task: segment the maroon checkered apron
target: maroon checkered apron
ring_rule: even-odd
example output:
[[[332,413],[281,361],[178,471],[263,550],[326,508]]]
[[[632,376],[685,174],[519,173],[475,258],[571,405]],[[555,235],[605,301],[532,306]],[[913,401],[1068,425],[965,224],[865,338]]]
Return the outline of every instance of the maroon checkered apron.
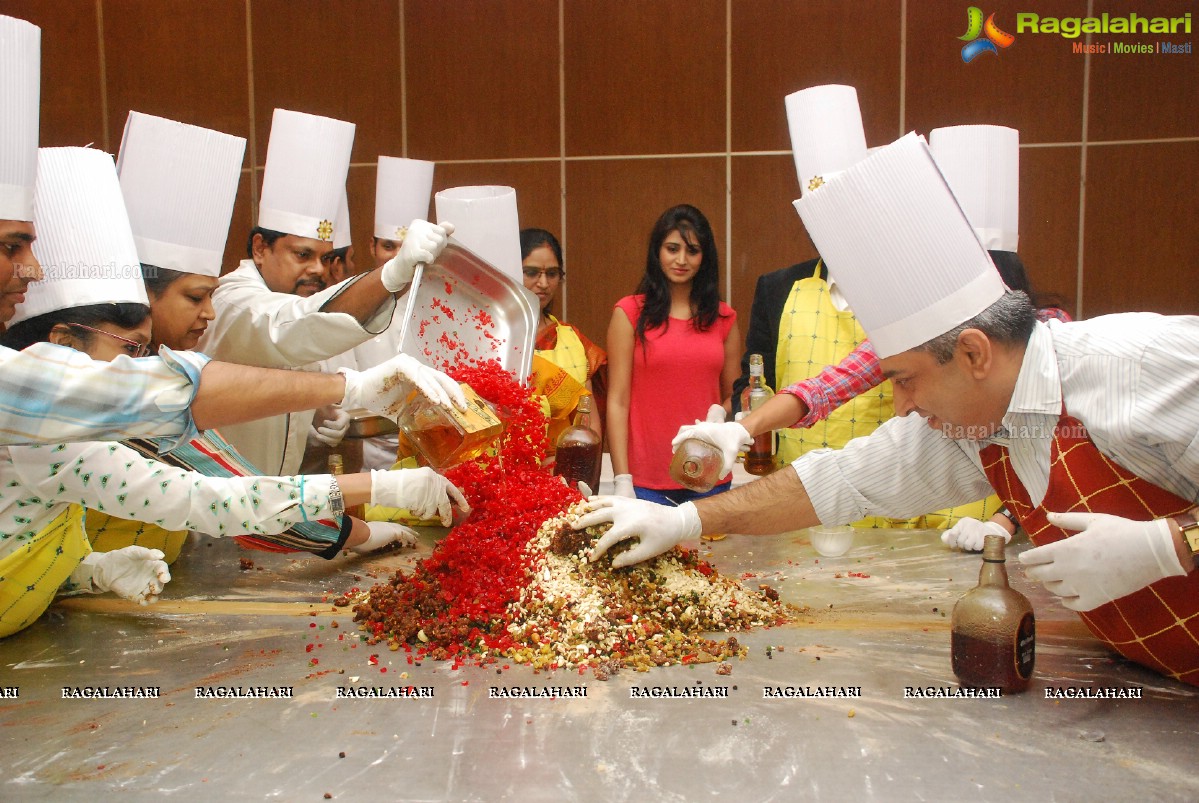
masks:
[[[1082,511],[1104,513],[1140,521],[1181,514],[1194,504],[1133,474],[1102,455],[1080,422],[1063,413],[1054,432],[1048,491],[1041,505],[1035,507],[1009,462],[1006,448],[991,444],[980,452],[987,478],[1009,510],[1015,514],[1035,545],[1041,546],[1073,534],[1048,523],[1046,512]],[[1127,658],[1187,684],[1199,685],[1199,570],[1185,576],[1164,578],[1140,590],[1080,615],[1091,632]]]

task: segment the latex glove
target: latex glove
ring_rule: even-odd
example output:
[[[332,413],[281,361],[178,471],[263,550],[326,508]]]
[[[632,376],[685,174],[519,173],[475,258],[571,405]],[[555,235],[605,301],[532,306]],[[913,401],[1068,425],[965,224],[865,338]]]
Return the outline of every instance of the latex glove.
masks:
[[[361,554],[372,552],[396,542],[405,547],[413,547],[417,544],[418,535],[415,530],[397,523],[377,521],[365,522],[370,532],[367,540],[360,544],[350,548],[353,552]]]
[[[580,480],[577,484],[577,491],[586,499],[592,496],[593,492],[589,485],[584,481]],[[563,485],[570,487],[569,483],[565,476],[559,475],[559,477]]]
[[[407,354],[400,354],[379,365],[360,372],[349,368],[338,369],[345,377],[345,393],[340,406],[347,410],[362,408],[394,419],[398,411],[394,409],[414,385],[425,396],[438,405],[448,408],[451,404],[461,409],[466,407],[465,397],[459,384],[445,374],[423,364]],[[395,381],[400,377],[407,381]]]
[[[596,496],[589,501],[589,511],[580,517],[574,525],[574,529],[583,529],[589,526],[611,522],[612,526],[598,541],[590,553],[589,562],[596,562],[614,545],[631,538],[639,538],[639,544],[615,557],[612,564],[615,569],[647,560],[665,552],[684,541],[697,539],[701,533],[701,523],[695,505],[689,501],[678,506],[662,505],[652,502],[615,496]]]
[[[110,591],[125,599],[145,605],[156,601],[164,586],[171,578],[163,551],[133,545],[108,552],[93,552],[87,555],[72,575],[72,581],[86,588],[89,584],[97,592]]]
[[[614,476],[614,494],[620,497],[630,499],[635,499],[636,497],[631,474],[620,474]]]
[[[1142,522],[1105,514],[1076,512],[1072,513],[1048,513],[1050,524],[1079,532],[1071,537],[1026,551],[1019,556],[1029,578],[1042,582],[1049,591],[1061,597],[1064,606],[1076,611],[1089,611],[1103,604],[1123,597],[1166,577],[1186,575],[1186,571],[1179,561],[1167,519],[1158,519]]]
[[[433,262],[444,249],[455,228],[452,223],[446,222],[434,224],[428,221],[417,219],[409,225],[398,254],[382,266],[380,278],[385,288],[392,293],[396,293],[412,282],[416,266]]]
[[[347,411],[337,405],[332,405],[319,411],[309,430],[308,439],[310,443],[321,444],[328,447],[336,447],[340,444],[349,428],[351,417]],[[317,425],[317,418],[322,419],[319,425]]]
[[[992,521],[985,522],[972,518],[967,517],[961,519],[952,527],[942,534],[941,539],[945,545],[968,551],[978,551],[983,550],[985,535],[999,535],[1004,538],[1005,544],[1010,541],[1011,535],[999,523]]]
[[[684,440],[694,438],[708,443],[719,449],[722,454],[722,464],[719,476],[726,476],[732,469],[740,453],[747,450],[753,444],[753,438],[745,427],[739,422],[726,422],[723,408],[719,405],[711,405],[705,421],[696,421],[694,425],[686,425],[680,428],[672,442],[672,450],[677,450]]]
[[[466,515],[471,511],[462,492],[453,484],[429,467],[391,471],[371,470],[371,504],[407,509],[420,518],[438,517],[443,526],[450,526],[452,521],[452,508],[456,507]]]

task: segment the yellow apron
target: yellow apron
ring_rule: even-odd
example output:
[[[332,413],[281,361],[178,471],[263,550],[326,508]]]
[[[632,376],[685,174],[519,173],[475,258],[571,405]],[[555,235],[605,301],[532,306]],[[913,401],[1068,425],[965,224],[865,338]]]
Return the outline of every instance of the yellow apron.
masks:
[[[110,552],[127,546],[136,545],[151,549],[159,549],[165,554],[165,562],[170,564],[175,561],[188,537],[188,530],[169,531],[152,524],[115,517],[108,514],[89,509],[87,516],[87,536],[93,551],[100,552]]]
[[[851,312],[839,312],[831,302],[828,284],[819,276],[819,262],[814,276],[794,282],[781,316],[776,361],[776,380],[780,388],[816,376],[828,366],[836,365],[865,339],[866,335]],[[894,415],[892,384],[886,381],[835,410],[824,420],[807,429],[789,428],[779,431],[778,461],[780,465],[792,462],[804,453],[821,448],[841,448],[853,438],[868,435]],[[908,520],[870,517],[855,523],[856,527],[945,528],[965,516],[988,520],[1001,506],[996,496],[984,500]]]
[[[91,551],[83,530],[83,508],[77,505],[70,505],[29,541],[13,552],[0,559],[0,638],[11,635],[27,627],[39,618],[53,600],[60,587]]]

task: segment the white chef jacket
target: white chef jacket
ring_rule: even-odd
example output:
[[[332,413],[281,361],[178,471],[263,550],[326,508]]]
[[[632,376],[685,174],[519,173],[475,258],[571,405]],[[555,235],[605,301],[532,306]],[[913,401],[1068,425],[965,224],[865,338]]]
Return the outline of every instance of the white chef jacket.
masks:
[[[124,518],[152,523],[169,530],[194,530],[214,535],[275,534],[301,522],[334,518],[329,499],[332,478],[328,475],[297,477],[209,477],[150,460],[125,445],[111,442],[0,447],[0,558],[23,546],[73,503]]]
[[[345,352],[389,326],[396,305],[394,297],[382,305],[363,327],[351,314],[321,311],[324,306],[362,276],[352,277],[308,298],[269,290],[252,260],[243,260],[237,269],[223,276],[212,298],[216,314],[197,348],[217,360],[258,366],[295,369]],[[267,474],[291,474],[299,469],[313,413],[306,411],[221,428],[222,435],[257,468]]]
[[[374,367],[401,353],[402,317],[406,310],[405,306],[397,304],[395,309],[391,326],[381,333],[372,337],[355,347],[354,358],[359,369]],[[363,470],[375,469],[384,470],[391,469],[396,462],[398,447],[398,435],[392,434],[368,438],[363,441]]]
[[[1081,422],[1099,451],[1130,472],[1185,499],[1199,502],[1199,317],[1126,312],[1082,321],[1037,323],[1030,338],[1001,430],[987,441],[948,439],[916,414],[892,419],[868,436],[854,440],[838,451],[822,450],[803,455],[792,464],[824,525],[845,524],[870,515],[906,518],[978,499],[992,491],[982,469],[980,451],[991,442],[1008,447],[1010,463],[1035,504],[1039,504],[1048,489],[1052,437],[1062,409]]]

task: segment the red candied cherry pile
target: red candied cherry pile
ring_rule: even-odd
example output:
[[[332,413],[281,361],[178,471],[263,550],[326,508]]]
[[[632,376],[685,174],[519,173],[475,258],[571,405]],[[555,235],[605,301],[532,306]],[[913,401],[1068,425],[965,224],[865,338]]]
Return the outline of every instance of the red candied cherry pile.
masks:
[[[544,414],[526,389],[494,360],[451,368],[448,372],[455,380],[469,384],[480,396],[494,405],[506,425],[495,453],[454,467],[444,474],[462,490],[472,508],[471,516],[442,539],[429,557],[418,562],[410,574],[398,573],[370,590],[368,599],[354,608],[355,620],[361,623],[370,643],[388,642],[396,650],[400,644],[410,653],[415,645],[418,658],[453,659],[456,666],[472,654],[479,664],[494,661],[487,653],[500,653],[514,645],[507,630],[506,610],[528,583],[529,569],[525,548],[543,522],[560,514],[582,497],[541,467],[547,444]]]

